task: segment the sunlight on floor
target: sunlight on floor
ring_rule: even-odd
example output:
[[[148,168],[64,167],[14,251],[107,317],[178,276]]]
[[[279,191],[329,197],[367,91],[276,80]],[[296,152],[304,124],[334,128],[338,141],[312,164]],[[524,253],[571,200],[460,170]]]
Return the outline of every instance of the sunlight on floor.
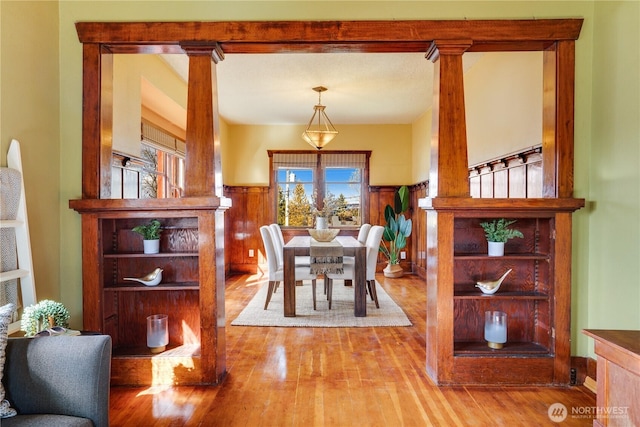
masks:
[[[152,414],[154,418],[177,418],[187,422],[192,416],[196,407],[194,403],[188,403],[183,395],[175,392],[171,386],[166,385],[162,386],[153,386],[137,394],[138,397],[146,395],[153,395],[152,408]]]
[[[264,271],[260,271],[260,269],[257,270],[259,271],[255,274],[247,276],[247,278],[245,282],[245,286],[248,287],[252,287],[260,284],[269,278],[268,277]]]

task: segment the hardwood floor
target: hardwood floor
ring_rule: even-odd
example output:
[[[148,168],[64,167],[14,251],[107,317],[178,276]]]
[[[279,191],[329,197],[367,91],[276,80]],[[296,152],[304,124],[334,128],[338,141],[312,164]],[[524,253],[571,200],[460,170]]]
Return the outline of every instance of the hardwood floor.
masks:
[[[226,307],[227,376],[220,387],[131,388],[113,387],[111,393],[111,426],[407,426],[591,426],[594,419],[571,417],[572,408],[595,407],[595,395],[583,386],[566,388],[528,387],[436,387],[425,373],[425,301],[424,282],[416,276],[387,280],[381,273],[376,279],[404,310],[414,325],[410,327],[363,328],[277,328],[243,327],[229,325],[267,279],[244,275],[227,278]],[[562,403],[568,410],[569,416],[559,425],[548,418],[548,408],[555,403]]]

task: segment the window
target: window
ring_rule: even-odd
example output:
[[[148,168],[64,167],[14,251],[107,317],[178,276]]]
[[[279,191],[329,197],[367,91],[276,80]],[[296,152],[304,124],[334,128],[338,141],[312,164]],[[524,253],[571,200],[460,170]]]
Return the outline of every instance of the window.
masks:
[[[284,152],[268,151],[271,159],[272,175],[276,190],[274,200],[277,222],[280,226],[303,227],[313,227],[317,211],[324,211],[332,227],[347,226],[359,226],[367,212],[361,207],[366,206],[367,198],[365,189],[368,185],[368,167],[370,152],[340,152],[288,151]]]
[[[116,198],[134,199],[141,198],[180,198],[184,193],[185,143],[160,129],[143,122],[140,158],[113,151],[111,197]]]
[[[143,142],[142,145],[142,156],[148,163],[148,167],[144,169],[141,178],[141,198],[178,198],[183,195],[184,187],[184,166],[185,162],[184,157],[174,152],[169,152]]]

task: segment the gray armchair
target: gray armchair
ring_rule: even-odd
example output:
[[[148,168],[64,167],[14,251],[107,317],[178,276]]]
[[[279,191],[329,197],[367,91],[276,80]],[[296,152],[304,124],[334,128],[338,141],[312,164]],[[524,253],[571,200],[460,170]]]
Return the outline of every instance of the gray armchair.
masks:
[[[2,427],[33,426],[61,427],[65,426],[82,427],[86,426],[101,427],[109,427],[109,392],[112,342],[109,335],[88,335],[84,336],[62,336],[30,338],[12,338],[8,340],[3,382],[5,386],[6,397],[19,415],[1,420]]]

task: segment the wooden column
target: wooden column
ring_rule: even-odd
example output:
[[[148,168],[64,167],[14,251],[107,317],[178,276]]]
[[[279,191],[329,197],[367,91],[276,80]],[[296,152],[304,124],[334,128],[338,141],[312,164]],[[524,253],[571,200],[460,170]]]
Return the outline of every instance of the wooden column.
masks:
[[[184,43],[180,45],[189,57],[189,67],[186,142],[185,197],[218,196],[221,200],[221,207],[199,218],[199,244],[205,256],[200,258],[199,267],[200,295],[200,310],[202,383],[216,384],[220,382],[226,371],[224,290],[225,286],[224,267],[224,213],[229,206],[222,202],[223,190],[220,150],[216,65],[225,56],[217,43],[194,44]]]
[[[431,159],[429,186],[429,197],[469,197],[467,142],[466,137],[466,127],[462,54],[472,45],[471,41],[465,40],[446,41],[433,41],[426,58],[435,63],[434,74],[434,88],[432,124]]]
[[[468,165],[462,55],[471,45],[471,41],[434,41],[427,53],[427,58],[435,63],[431,151],[431,160],[429,186],[429,197],[470,197],[468,177]],[[440,213],[430,208],[427,212],[427,311],[427,335],[427,372],[436,382],[450,382],[453,369],[453,298],[453,264],[441,260],[451,260],[453,256],[453,232],[454,218],[452,213]]]
[[[189,197],[208,196],[222,196],[222,176],[220,155],[219,126],[216,74],[215,64],[223,59],[223,54],[218,45],[214,43],[209,45],[189,44],[181,45],[189,57],[189,66],[186,143],[185,188],[185,196]]]
[[[575,89],[574,80],[575,58],[575,40],[557,42],[543,52],[543,58],[543,197],[550,197],[567,198],[573,196],[574,170],[573,166],[574,152],[574,103]]]
[[[111,161],[113,109],[113,55],[97,43],[85,43],[83,47],[83,92],[82,143],[82,198],[87,199],[108,199],[111,195]]]

